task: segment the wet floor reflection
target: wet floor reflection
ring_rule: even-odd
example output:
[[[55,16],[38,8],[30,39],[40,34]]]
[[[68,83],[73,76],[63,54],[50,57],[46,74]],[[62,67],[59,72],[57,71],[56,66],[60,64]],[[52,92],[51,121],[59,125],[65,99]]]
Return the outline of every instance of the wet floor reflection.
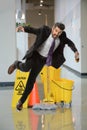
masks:
[[[72,110],[71,108],[65,109],[67,108],[59,108],[55,111],[44,111],[38,110],[40,111],[29,109],[24,109],[23,111],[19,112],[18,112],[14,109],[12,109],[13,117],[14,124],[15,130],[75,130],[74,127],[74,121],[72,115]]]

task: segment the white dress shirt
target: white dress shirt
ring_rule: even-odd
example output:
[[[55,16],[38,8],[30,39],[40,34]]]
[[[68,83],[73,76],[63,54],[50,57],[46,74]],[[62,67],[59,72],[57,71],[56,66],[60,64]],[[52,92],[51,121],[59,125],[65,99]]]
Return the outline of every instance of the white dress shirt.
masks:
[[[38,51],[39,54],[44,57],[47,57],[48,55],[49,50],[51,46],[52,41],[53,43],[54,37],[53,39],[52,34],[50,34],[46,41],[39,47],[37,51]],[[56,38],[55,41],[55,46],[53,51],[57,48],[60,42],[59,38]]]

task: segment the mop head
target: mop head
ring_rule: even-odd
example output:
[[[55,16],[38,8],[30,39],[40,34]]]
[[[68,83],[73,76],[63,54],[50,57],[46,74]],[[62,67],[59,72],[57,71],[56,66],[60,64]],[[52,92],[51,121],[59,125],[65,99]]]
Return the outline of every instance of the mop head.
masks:
[[[58,107],[54,104],[42,103],[38,104],[36,104],[31,108],[34,110],[56,110],[57,108]]]

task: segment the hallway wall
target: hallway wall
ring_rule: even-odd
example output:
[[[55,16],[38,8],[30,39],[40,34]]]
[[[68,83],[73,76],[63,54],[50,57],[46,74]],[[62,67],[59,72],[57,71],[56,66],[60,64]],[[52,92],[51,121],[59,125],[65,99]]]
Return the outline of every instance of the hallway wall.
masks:
[[[16,59],[16,52],[15,37],[15,1],[13,0],[2,0],[4,1],[0,1],[0,82],[7,82],[11,81],[10,82],[14,80],[14,75],[13,73],[10,77],[7,73],[8,66]]]
[[[81,12],[83,11],[82,5],[83,7],[81,0],[75,0],[71,1],[69,0],[63,1],[59,0],[55,0],[55,21],[59,21],[64,23],[66,25],[66,29],[65,30],[67,34],[68,38],[70,38],[75,44],[78,49],[78,50],[80,54],[80,62],[78,63],[76,63],[74,58],[74,54],[71,50],[71,49],[66,46],[65,51],[64,49],[64,53],[66,60],[65,65],[66,65],[75,70],[81,73],[87,73],[87,66],[86,68],[87,64],[85,60],[84,59],[84,63],[82,59],[84,58],[83,57],[83,56],[86,51],[84,53],[84,51],[82,52],[83,49],[82,48],[81,30],[81,26],[83,26],[82,22],[81,24],[82,20],[82,16]]]

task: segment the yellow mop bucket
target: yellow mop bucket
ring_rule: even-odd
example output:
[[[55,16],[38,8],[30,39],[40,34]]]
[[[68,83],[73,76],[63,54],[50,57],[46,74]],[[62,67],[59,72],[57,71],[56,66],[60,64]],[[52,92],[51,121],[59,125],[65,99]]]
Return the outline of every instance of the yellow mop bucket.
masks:
[[[43,69],[41,70],[41,72],[40,72],[41,81],[42,81],[43,84],[46,78],[48,78],[47,76],[47,71],[49,74],[48,74],[49,75],[49,79],[54,79],[54,80],[57,80],[60,79],[60,75],[61,75],[61,68],[55,69],[54,67],[51,66],[49,67],[48,66],[44,66]],[[49,71],[49,72],[48,71]]]
[[[52,80],[52,87],[54,87],[55,91],[54,89],[55,93],[55,102],[59,102],[70,103],[72,102],[72,90],[74,89],[73,84],[74,86],[74,81],[66,79],[60,79],[56,81],[54,80]]]

